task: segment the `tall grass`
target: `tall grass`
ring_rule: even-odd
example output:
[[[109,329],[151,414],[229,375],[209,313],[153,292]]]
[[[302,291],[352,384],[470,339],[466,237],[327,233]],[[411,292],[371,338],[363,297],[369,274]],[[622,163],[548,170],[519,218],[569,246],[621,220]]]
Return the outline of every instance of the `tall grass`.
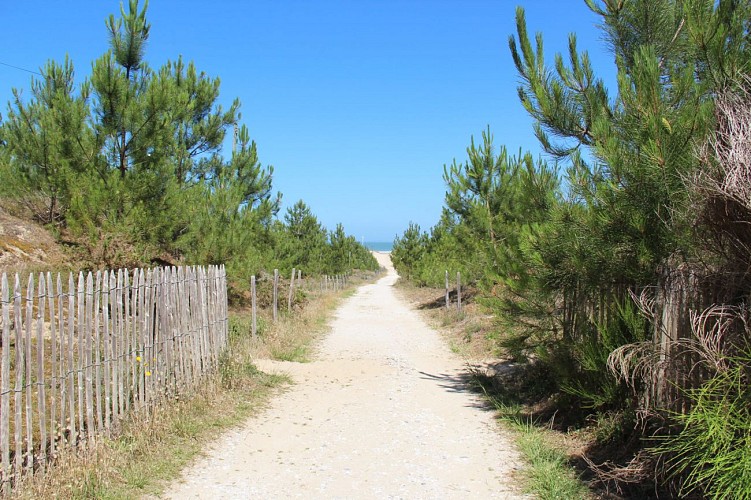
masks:
[[[488,384],[487,377],[475,373],[473,382],[496,409],[498,417],[503,423],[505,428],[513,432],[517,447],[527,465],[523,470],[524,490],[542,500],[585,499],[592,497],[590,491],[579,478],[570,464],[568,456],[563,449],[553,444],[548,429],[524,414],[522,406],[492,389]]]
[[[666,457],[672,476],[680,479],[682,484],[681,495],[698,491],[713,499],[734,499],[751,500],[751,388],[748,383],[751,364],[751,346],[747,346],[739,355],[725,357],[726,368],[718,371],[711,379],[699,388],[687,392],[693,404],[688,412],[673,416],[681,428],[678,433],[666,438],[654,451]]]

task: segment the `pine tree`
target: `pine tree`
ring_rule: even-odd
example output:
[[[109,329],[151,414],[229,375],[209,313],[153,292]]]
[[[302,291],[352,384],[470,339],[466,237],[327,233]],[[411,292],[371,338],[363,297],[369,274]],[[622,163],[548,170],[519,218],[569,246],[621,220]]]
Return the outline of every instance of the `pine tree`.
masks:
[[[7,148],[8,159],[3,181],[6,188],[13,187],[13,193],[7,193],[26,205],[37,219],[44,223],[61,222],[71,202],[71,190],[77,181],[76,176],[88,170],[96,153],[93,144],[93,137],[86,123],[89,117],[86,86],[78,96],[74,87],[74,66],[67,56],[63,64],[50,61],[40,70],[42,77],[31,80],[31,99],[27,102],[23,101],[21,90],[13,89],[14,98],[7,118],[2,125],[2,136]]]
[[[326,267],[325,263],[327,248],[328,235],[326,230],[320,223],[309,207],[300,199],[293,206],[288,208],[284,216],[285,228],[285,235],[280,243],[279,254],[281,260],[285,263],[282,267],[287,268],[296,267],[303,270],[307,273],[322,273]]]
[[[138,0],[130,0],[128,13],[121,7],[121,18],[116,19],[113,14],[107,19],[106,24],[110,37],[110,51],[95,63],[92,81],[99,104],[99,113],[102,126],[101,131],[105,136],[113,158],[123,179],[129,168],[129,158],[137,146],[138,135],[146,133],[144,129],[149,123],[158,120],[159,107],[152,106],[149,114],[143,113],[143,102],[148,86],[148,82],[151,72],[144,60],[146,44],[149,36],[150,25],[146,20],[147,0],[142,10],[138,13]]]
[[[199,168],[198,159],[220,153],[227,128],[236,124],[240,117],[238,111],[240,105],[237,98],[226,112],[216,104],[219,96],[220,80],[216,78],[212,79],[202,72],[199,74],[193,62],[186,64],[180,56],[175,62],[169,62],[163,66],[155,77],[159,84],[167,89],[169,96],[169,105],[166,111],[167,119],[173,131],[173,142],[168,151],[174,164],[174,176],[178,183],[182,185],[199,182],[203,173]]]
[[[411,279],[418,275],[418,266],[427,249],[427,235],[423,232],[418,224],[410,222],[408,227],[405,231],[402,236],[398,236],[394,239],[391,255],[392,261],[397,272],[406,279]]]
[[[560,234],[565,256],[558,271],[560,280],[577,281],[591,290],[621,286],[642,286],[654,283],[656,270],[666,259],[690,252],[691,234],[684,217],[688,193],[684,182],[699,168],[693,149],[710,132],[712,120],[713,96],[747,68],[750,60],[747,40],[749,7],[748,2],[696,0],[682,2],[673,0],[602,1],[586,0],[591,9],[602,18],[606,41],[615,58],[618,74],[618,93],[611,98],[601,78],[596,77],[587,53],[578,51],[575,34],[569,37],[568,65],[558,54],[551,69],[544,60],[542,34],[536,34],[534,49],[528,34],[523,9],[517,9],[517,39],[511,36],[509,45],[523,84],[519,89],[520,101],[536,121],[535,131],[546,152],[571,165],[568,174],[570,193],[568,208],[560,216],[560,221],[574,227],[585,239],[586,245],[566,240],[563,227]]]

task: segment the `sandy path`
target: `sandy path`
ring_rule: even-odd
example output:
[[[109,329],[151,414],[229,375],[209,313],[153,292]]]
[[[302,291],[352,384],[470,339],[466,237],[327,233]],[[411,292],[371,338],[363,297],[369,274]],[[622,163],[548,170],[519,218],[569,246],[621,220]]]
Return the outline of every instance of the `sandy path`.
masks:
[[[465,391],[461,378],[462,364],[418,315],[395,297],[391,285],[397,280],[387,254],[376,254],[390,272],[376,284],[363,286],[337,310],[330,335],[321,343],[317,360],[307,364],[259,362],[261,369],[287,371],[298,383],[274,400],[268,410],[225,435],[170,488],[164,498],[442,498],[516,498],[521,496],[512,484],[512,471],[519,466],[518,456],[477,397]]]

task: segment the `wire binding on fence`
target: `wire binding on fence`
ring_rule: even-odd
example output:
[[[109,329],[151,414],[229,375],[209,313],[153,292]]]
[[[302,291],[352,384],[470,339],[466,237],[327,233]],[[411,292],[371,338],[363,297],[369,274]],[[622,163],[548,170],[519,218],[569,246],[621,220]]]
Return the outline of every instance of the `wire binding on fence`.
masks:
[[[168,398],[191,391],[201,380],[204,374],[215,369],[228,337],[226,274],[223,266],[104,271],[67,276],[67,292],[60,274],[54,280],[51,273],[29,276],[25,299],[18,274],[12,289],[4,272],[0,283],[1,331],[0,344],[0,480],[4,492],[9,492],[20,474],[45,468],[62,447],[86,446],[102,434],[109,434],[128,412],[148,410]]]

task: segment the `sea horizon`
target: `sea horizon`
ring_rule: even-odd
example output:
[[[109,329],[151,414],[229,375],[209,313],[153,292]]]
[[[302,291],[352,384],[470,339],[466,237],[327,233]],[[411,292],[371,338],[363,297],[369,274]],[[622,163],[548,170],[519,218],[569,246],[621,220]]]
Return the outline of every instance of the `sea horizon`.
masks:
[[[381,241],[369,242],[367,241],[363,243],[366,248],[372,251],[386,252],[390,252],[392,250],[393,242],[387,242]]]

